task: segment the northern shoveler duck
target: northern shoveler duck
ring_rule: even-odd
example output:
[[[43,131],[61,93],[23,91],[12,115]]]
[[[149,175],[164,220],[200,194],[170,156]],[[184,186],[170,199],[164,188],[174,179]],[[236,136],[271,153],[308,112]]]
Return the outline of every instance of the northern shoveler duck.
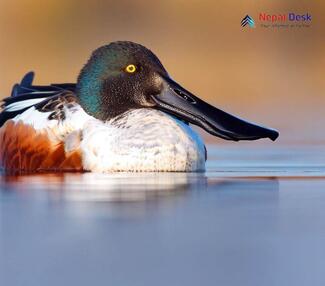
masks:
[[[150,50],[139,44],[120,40],[101,47],[94,51],[80,73],[76,84],[52,84],[48,86],[37,86],[32,84],[34,76],[33,72],[26,74],[20,83],[14,86],[10,97],[4,99],[0,116],[0,158],[1,166],[4,170],[35,171],[91,171],[100,172],[123,171],[201,171],[205,170],[206,150],[201,137],[190,127],[189,123],[200,126],[209,133],[227,140],[253,140],[261,138],[268,138],[275,140],[278,136],[278,132],[240,119],[210,105],[183,88],[171,78],[159,60]]]

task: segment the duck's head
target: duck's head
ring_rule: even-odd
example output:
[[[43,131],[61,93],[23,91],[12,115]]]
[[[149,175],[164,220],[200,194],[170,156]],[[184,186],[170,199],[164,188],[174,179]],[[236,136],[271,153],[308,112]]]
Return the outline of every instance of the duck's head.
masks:
[[[243,120],[214,107],[200,99],[182,87],[171,78],[157,57],[150,50],[139,44],[124,41],[111,43],[95,50],[79,75],[77,85],[77,93],[80,103],[87,113],[102,121],[106,121],[133,109],[144,108],[156,108],[173,115],[184,121],[197,125],[213,135],[229,140],[253,140],[263,138],[268,138],[275,140],[278,136],[278,132]]]

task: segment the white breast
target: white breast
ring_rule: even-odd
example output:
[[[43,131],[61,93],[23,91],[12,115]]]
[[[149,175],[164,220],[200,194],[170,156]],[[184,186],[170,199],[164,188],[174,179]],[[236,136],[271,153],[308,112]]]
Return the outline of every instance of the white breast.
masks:
[[[173,117],[157,110],[149,109],[138,109],[129,112],[124,116],[119,119],[111,120],[105,123],[97,120],[91,120],[83,127],[82,136],[81,147],[84,169],[99,172],[124,171],[203,171],[205,168],[205,149],[204,144],[199,135],[192,130],[189,126]]]

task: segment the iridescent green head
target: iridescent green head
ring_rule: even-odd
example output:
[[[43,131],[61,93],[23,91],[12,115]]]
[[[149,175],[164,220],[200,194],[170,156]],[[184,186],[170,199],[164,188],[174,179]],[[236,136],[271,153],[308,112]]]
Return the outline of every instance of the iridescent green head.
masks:
[[[89,60],[83,68],[79,76],[77,86],[77,93],[80,103],[87,113],[99,119],[104,120],[110,119],[131,109],[153,106],[154,103],[150,96],[160,93],[162,83],[159,76],[168,74],[157,57],[149,50],[141,45],[125,41],[123,42],[114,42],[99,48],[93,52]]]

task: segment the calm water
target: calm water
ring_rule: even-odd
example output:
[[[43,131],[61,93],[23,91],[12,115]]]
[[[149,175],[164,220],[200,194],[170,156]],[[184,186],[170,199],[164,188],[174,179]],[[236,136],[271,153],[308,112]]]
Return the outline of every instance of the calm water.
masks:
[[[206,173],[198,174],[173,173],[149,174],[77,174],[22,176],[18,177],[2,176],[0,183],[0,285],[56,285],[169,285],[317,285],[325,285],[325,147],[279,147],[271,149],[241,145],[232,147],[209,147],[209,159]]]

